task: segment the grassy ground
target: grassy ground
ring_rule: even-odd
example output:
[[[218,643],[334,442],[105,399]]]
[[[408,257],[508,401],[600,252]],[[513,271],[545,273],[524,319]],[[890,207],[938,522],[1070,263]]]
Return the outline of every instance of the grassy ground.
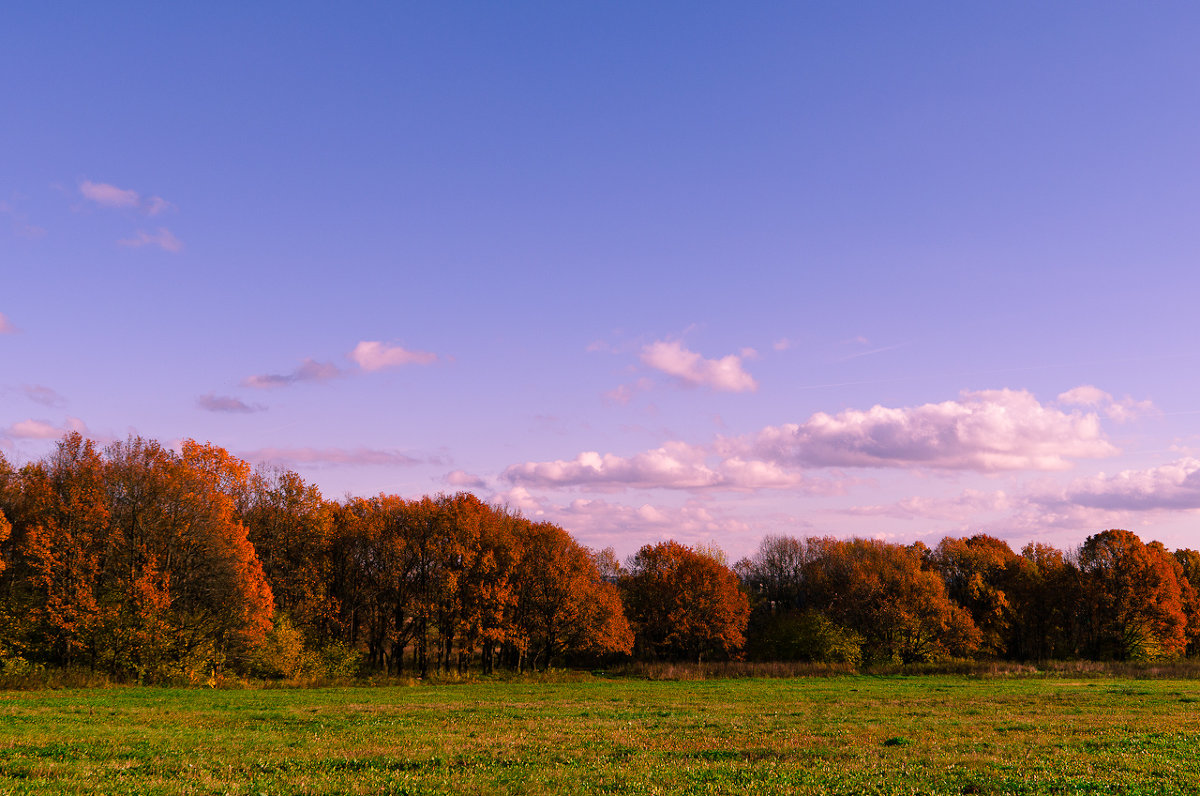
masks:
[[[0,693],[0,793],[497,793],[888,793],[1200,793],[1200,682],[1193,680],[1072,680],[1063,678],[853,677],[782,680],[719,680],[692,682],[588,679],[565,683],[483,683],[372,688],[233,690],[131,688]]]

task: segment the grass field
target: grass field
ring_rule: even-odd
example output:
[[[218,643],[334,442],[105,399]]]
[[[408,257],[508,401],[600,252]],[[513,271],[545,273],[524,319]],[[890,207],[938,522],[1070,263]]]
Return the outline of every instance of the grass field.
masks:
[[[675,682],[593,678],[561,683],[503,682],[363,688],[226,690],[125,688],[67,691],[0,692],[0,793],[497,793],[887,793],[1127,793],[1200,793],[1200,680],[1156,680],[851,676],[784,680],[758,679]]]

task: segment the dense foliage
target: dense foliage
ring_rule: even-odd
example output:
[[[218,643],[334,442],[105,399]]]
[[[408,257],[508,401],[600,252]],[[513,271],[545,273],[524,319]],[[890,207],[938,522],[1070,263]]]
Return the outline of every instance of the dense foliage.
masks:
[[[254,468],[218,447],[185,440],[176,451],[137,437],[105,447],[72,433],[45,459],[15,469],[0,455],[0,667],[36,665],[85,667],[127,680],[203,679],[223,670],[274,677],[539,668],[633,656],[645,660],[759,659],[869,664],[965,658],[1032,660],[1063,658],[1142,660],[1196,655],[1200,638],[1200,553],[1144,543],[1128,530],[1103,531],[1068,553],[1034,543],[1015,553],[1001,540],[985,535],[945,539],[934,548],[864,539],[766,537],[756,555],[729,568],[719,550],[667,542],[644,546],[622,567],[611,550],[589,551],[558,526],[531,520],[465,493],[408,499],[390,495],[329,501],[292,471]]]

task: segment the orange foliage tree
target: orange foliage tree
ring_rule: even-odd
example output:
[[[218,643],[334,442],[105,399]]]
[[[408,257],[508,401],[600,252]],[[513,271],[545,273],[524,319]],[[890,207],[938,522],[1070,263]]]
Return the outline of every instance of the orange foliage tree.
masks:
[[[633,637],[615,586],[602,580],[595,558],[563,529],[553,524],[522,522],[520,535],[522,552],[516,575],[517,593],[513,639],[522,653],[518,659],[518,669],[527,650],[532,667],[547,667],[561,654],[577,653],[595,655],[628,654],[632,651]]]
[[[639,655],[652,658],[686,658],[701,660],[706,657],[730,657],[738,655],[743,647],[750,608],[746,595],[740,590],[737,577],[732,570],[714,558],[674,541],[643,546],[630,561],[629,571],[621,583],[627,613],[635,634],[635,649]]]
[[[810,554],[808,588],[812,605],[836,624],[855,631],[865,639],[862,658],[867,661],[919,662],[972,654],[977,650],[980,636],[968,612],[951,602],[937,573],[923,569],[919,552],[899,545],[864,539],[838,540],[808,539]]]
[[[1079,561],[1083,587],[1084,611],[1090,653],[1094,656],[1126,660],[1149,659],[1179,655],[1186,651],[1188,622],[1184,612],[1185,590],[1191,588],[1185,579],[1181,585],[1182,566],[1158,543],[1144,545],[1135,534],[1125,530],[1109,530],[1089,537],[1080,550]]]
[[[1013,607],[1009,598],[1010,584],[1020,566],[1019,558],[1004,541],[984,534],[979,534],[964,539],[947,537],[932,551],[929,560],[944,580],[949,598],[968,610],[980,634],[980,652],[990,657],[1004,657],[1008,651],[1010,633],[1014,620]]]

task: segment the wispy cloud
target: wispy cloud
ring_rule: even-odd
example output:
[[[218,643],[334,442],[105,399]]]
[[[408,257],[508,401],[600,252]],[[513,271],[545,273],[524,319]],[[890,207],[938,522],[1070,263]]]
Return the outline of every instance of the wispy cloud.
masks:
[[[841,357],[836,360],[838,362],[845,362],[894,350],[910,345],[906,342],[890,345],[877,347],[863,351],[859,351]],[[863,340],[863,338],[857,338],[857,340]]]
[[[164,227],[159,227],[155,232],[151,233],[138,229],[133,237],[119,240],[118,245],[134,248],[140,248],[147,245],[156,246],[168,252],[177,253],[183,249],[183,244],[171,231]]]
[[[20,331],[11,321],[9,321],[3,313],[0,313],[0,334],[14,334]]]
[[[413,457],[395,450],[372,449],[363,447],[354,448],[324,447],[326,448],[300,447],[277,448],[268,447],[239,454],[241,458],[255,462],[266,462],[279,464],[336,465],[353,466],[376,465],[392,465],[407,466],[425,463],[429,460]]]
[[[43,406],[54,407],[62,407],[65,403],[65,398],[49,387],[38,385],[25,385],[21,389],[28,399]]]
[[[268,408],[260,404],[249,404],[235,397],[227,396],[218,396],[213,393],[209,393],[198,397],[197,406],[207,411],[222,413],[254,413],[264,411]]]
[[[10,220],[13,232],[19,236],[30,239],[36,239],[45,236],[46,232],[45,228],[30,223],[26,214],[20,211],[9,202],[0,201],[0,214],[7,216]]]
[[[261,389],[281,387],[303,382],[325,382],[345,375],[345,371],[330,363],[319,362],[311,358],[306,358],[297,368],[290,372],[282,374],[263,374],[253,375],[243,380],[243,386]]]
[[[740,355],[733,354],[717,359],[706,359],[698,353],[688,350],[680,341],[658,341],[644,347],[640,357],[643,364],[667,374],[686,386],[701,386],[718,391],[741,392],[757,390],[757,382],[742,368],[742,360],[749,354],[753,355],[753,351],[744,349]]]
[[[399,345],[386,344],[379,341],[360,341],[348,357],[366,371],[376,371],[387,368],[409,365],[430,365],[438,359],[437,355],[431,352],[408,350]]]

